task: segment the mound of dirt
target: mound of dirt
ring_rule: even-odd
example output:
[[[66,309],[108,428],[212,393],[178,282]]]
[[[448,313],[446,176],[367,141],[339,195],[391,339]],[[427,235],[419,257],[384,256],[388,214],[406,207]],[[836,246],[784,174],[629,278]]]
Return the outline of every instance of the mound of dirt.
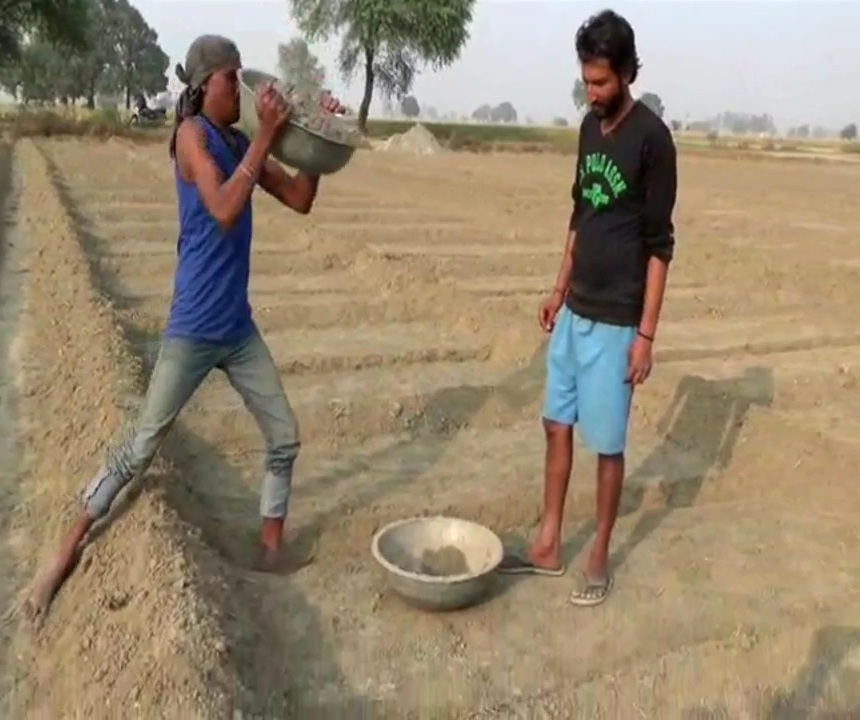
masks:
[[[416,124],[411,129],[404,133],[393,135],[380,149],[386,151],[417,155],[433,155],[443,151],[442,147],[431,132],[421,124]]]
[[[148,492],[86,550],[79,567],[55,601],[43,627],[36,633],[22,620],[10,648],[18,662],[6,717],[103,717],[118,714],[145,717],[229,717],[240,689],[230,659],[231,652],[215,609],[227,593],[226,582],[207,566],[207,549],[156,492]],[[88,259],[50,175],[50,167],[34,142],[24,139],[15,150],[20,184],[17,232],[24,245],[22,261],[28,272],[23,286],[21,418],[24,437],[23,472],[11,536],[28,539],[12,544],[16,565],[30,577],[52,550],[77,508],[80,489],[99,463],[104,447],[123,422],[122,395],[130,389],[125,378],[135,376],[136,367],[109,307],[93,286]],[[170,481],[171,467],[157,469]]]

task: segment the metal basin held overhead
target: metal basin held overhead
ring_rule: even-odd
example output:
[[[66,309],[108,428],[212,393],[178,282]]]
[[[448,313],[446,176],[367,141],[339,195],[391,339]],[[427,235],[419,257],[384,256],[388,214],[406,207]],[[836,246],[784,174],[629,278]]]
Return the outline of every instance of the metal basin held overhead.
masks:
[[[494,571],[502,560],[503,550],[501,541],[491,530],[473,522],[454,518],[438,516],[397,521],[382,528],[373,538],[371,549],[373,556],[386,573],[390,587],[405,600],[421,609],[439,611],[460,609],[476,603],[485,596],[491,585]]]
[[[319,132],[307,127],[297,120],[291,119],[272,148],[272,155],[284,164],[309,174],[318,175],[326,175],[335,173],[345,167],[352,157],[355,149],[353,145],[326,137]],[[240,126],[252,136],[258,131],[259,125],[255,104],[255,93],[258,86],[269,81],[279,81],[276,77],[267,73],[249,69],[242,69],[239,74],[240,84],[240,103],[241,115]],[[330,122],[347,122],[334,116]]]

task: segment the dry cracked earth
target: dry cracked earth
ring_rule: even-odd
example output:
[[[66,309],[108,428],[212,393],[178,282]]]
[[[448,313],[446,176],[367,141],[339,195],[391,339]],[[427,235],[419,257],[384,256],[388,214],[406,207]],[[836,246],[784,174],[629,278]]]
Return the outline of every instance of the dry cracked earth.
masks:
[[[19,625],[16,609],[36,564],[49,552],[106,446],[139,401],[170,303],[177,225],[167,148],[126,142],[42,141],[0,145],[0,179],[5,207],[0,282],[0,513],[3,622],[0,685],[9,718],[111,717],[636,718],[791,718],[860,716],[860,562],[856,542],[860,343],[853,301],[860,296],[860,252],[852,194],[860,167],[836,162],[759,161],[696,155],[682,157],[677,248],[651,380],[637,395],[624,508],[614,543],[615,591],[605,606],[583,611],[566,602],[574,578],[499,581],[486,604],[445,616],[418,613],[389,595],[368,553],[371,536],[384,522],[416,514],[450,513],[486,524],[511,542],[526,542],[540,515],[543,442],[539,425],[545,340],[536,322],[536,307],[558,268],[569,199],[570,159],[558,156],[443,154],[426,158],[363,152],[347,170],[325,181],[315,212],[303,219],[257,198],[252,302],[301,423],[303,439],[291,524],[293,545],[315,561],[292,576],[264,576],[251,570],[262,454],[256,427],[223,377],[213,374],[186,410],[153,468],[91,544],[40,633]],[[578,454],[567,519],[567,558],[577,569],[592,531],[594,458]]]

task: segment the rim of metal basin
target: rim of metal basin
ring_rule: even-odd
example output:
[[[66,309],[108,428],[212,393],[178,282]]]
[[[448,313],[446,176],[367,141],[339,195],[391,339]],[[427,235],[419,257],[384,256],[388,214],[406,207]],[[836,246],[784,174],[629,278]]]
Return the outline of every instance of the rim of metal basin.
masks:
[[[346,147],[353,147],[350,143],[337,140],[330,138],[298,121],[294,119],[290,119],[289,124],[300,129],[313,136],[323,140],[329,143]],[[245,82],[244,77],[246,72],[253,75],[257,75],[277,80],[277,78],[271,74],[249,68],[240,70],[238,72],[239,81],[243,88],[252,94],[256,91],[252,86]],[[340,122],[344,122],[343,118],[338,118]]]
[[[386,525],[374,534],[371,545],[371,551],[374,559],[388,571],[400,576],[429,584],[452,584],[480,577],[494,571],[502,561],[504,553],[503,545],[500,539],[488,528],[472,521],[440,515],[433,516],[416,516],[391,522]],[[455,520],[472,525],[488,532],[495,540],[491,549],[491,561],[485,570],[477,573],[471,572],[447,576],[436,576],[413,572],[400,567],[384,557],[379,548],[379,543],[383,535],[399,526],[418,521],[431,521],[434,520]]]

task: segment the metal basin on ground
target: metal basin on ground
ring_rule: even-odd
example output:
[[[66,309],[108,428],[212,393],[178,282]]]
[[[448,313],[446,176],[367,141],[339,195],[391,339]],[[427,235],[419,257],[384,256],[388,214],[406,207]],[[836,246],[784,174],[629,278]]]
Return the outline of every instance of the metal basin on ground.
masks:
[[[318,175],[326,175],[335,173],[345,167],[352,157],[355,149],[352,145],[334,141],[292,119],[287,125],[272,150],[272,155],[285,164],[309,174]],[[240,101],[241,115],[240,126],[253,137],[260,126],[255,105],[255,90],[261,83],[272,80],[278,81],[276,77],[267,73],[244,68],[240,73]],[[348,122],[337,118],[332,118],[333,122]]]
[[[372,555],[385,571],[390,587],[408,602],[422,609],[436,611],[461,609],[476,603],[485,596],[493,580],[493,574],[503,557],[503,543],[492,531],[476,523],[460,519],[439,516],[406,519],[390,523],[375,534],[371,547]]]

